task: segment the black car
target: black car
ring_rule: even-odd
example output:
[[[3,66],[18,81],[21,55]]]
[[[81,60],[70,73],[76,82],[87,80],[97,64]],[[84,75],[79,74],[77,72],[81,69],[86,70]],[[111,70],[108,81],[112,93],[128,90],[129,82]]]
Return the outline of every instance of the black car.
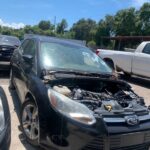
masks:
[[[11,139],[11,129],[10,118],[10,114],[9,110],[8,103],[6,96],[3,89],[0,86],[0,150],[9,150]]]
[[[5,70],[10,68],[10,59],[13,53],[14,49],[16,49],[19,45],[20,47],[20,41],[17,37],[4,35],[0,35],[0,70]]]
[[[11,61],[10,87],[15,88],[19,97],[22,106],[20,118],[22,130],[28,142],[34,145],[39,145],[47,149],[52,148],[59,150],[138,150],[148,150],[150,143],[150,117],[149,110],[145,105],[143,98],[139,97],[126,82],[121,81],[114,77],[111,69],[95,54],[88,48],[82,45],[66,40],[48,37],[36,36],[28,37],[19,48],[14,51]]]

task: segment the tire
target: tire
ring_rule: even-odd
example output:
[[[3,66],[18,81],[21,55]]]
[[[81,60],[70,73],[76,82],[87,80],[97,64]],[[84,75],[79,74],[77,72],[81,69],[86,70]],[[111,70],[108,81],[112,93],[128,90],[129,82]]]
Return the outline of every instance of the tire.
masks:
[[[114,64],[112,60],[105,60],[105,61],[109,67],[113,70],[115,70],[115,68]]]
[[[35,146],[39,146],[39,137],[40,133],[39,126],[39,122],[38,109],[36,105],[33,101],[29,100],[27,100],[22,106],[21,112],[21,116],[20,119],[22,131],[26,139],[30,144]]]
[[[14,90],[15,88],[14,84],[13,83],[13,73],[11,68],[10,73],[9,85],[9,89]]]

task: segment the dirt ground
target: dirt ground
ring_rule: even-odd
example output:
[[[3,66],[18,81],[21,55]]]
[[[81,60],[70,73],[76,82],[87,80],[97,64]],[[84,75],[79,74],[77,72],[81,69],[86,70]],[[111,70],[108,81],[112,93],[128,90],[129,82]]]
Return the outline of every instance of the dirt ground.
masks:
[[[19,111],[20,111],[19,109],[18,96],[17,96],[15,91],[11,91],[11,93],[8,88],[9,82],[9,73],[7,72],[2,72],[4,73],[0,73],[0,86],[2,86],[5,91],[6,95],[8,100],[9,106],[11,117],[11,143],[10,150],[44,150],[40,148],[36,148],[27,143],[21,131],[20,130],[19,116]]]
[[[8,88],[9,80],[9,73],[0,73],[0,84],[4,89],[6,93],[8,100],[10,109],[11,117],[12,132],[11,134],[12,138],[10,150],[36,150],[38,149],[32,146],[26,142],[24,137],[19,129],[20,126],[18,116],[19,118],[19,110],[18,108],[19,104],[17,103],[18,99],[18,98],[15,92],[10,92]],[[144,97],[147,105],[150,105],[150,80],[139,78],[137,77],[133,77],[127,80],[127,79],[125,80],[129,83],[130,83],[133,88],[138,95]],[[41,150],[39,147],[38,150]]]

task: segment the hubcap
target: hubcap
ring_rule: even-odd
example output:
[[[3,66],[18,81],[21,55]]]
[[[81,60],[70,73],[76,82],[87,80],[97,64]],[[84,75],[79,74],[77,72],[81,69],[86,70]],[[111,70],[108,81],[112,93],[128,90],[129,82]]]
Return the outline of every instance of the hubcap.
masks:
[[[22,122],[23,128],[26,135],[29,139],[33,140],[37,140],[39,136],[39,125],[38,112],[37,108],[34,104],[30,104],[26,106],[23,111]]]

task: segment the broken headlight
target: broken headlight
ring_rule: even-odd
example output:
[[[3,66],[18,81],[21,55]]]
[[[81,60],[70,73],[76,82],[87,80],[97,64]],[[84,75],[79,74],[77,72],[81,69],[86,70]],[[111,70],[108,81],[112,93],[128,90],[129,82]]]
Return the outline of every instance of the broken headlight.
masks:
[[[48,92],[49,97],[51,105],[52,105],[55,110],[56,110],[60,113],[74,120],[84,124],[89,125],[94,124],[96,121],[93,115],[92,111],[91,111],[85,106],[84,105],[74,101],[63,95],[59,93],[49,89]]]
[[[0,132],[2,132],[4,130],[5,126],[5,122],[4,111],[1,98],[0,96]]]

